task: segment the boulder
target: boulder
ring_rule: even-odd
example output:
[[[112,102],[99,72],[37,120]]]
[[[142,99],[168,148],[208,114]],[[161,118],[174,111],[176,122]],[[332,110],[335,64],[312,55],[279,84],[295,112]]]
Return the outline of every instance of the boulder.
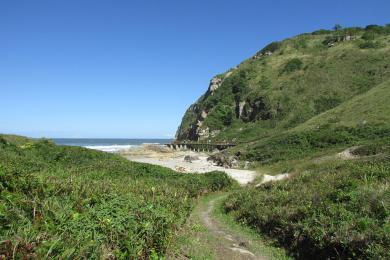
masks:
[[[186,155],[184,158],[184,161],[187,162],[192,163],[194,161],[199,160],[199,157],[197,156]]]
[[[207,160],[209,161],[213,161],[217,166],[221,166],[226,168],[230,168],[235,167],[238,165],[238,161],[236,157],[228,154],[225,152],[222,152],[211,155]]]

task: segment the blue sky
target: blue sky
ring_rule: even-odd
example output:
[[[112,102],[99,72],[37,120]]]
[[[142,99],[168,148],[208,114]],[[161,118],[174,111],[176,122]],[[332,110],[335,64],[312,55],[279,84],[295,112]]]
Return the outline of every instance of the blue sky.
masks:
[[[197,99],[207,89],[210,78],[214,75],[223,72],[249,57],[269,42],[322,28],[330,28],[336,23],[346,26],[364,26],[368,24],[390,24],[390,0],[354,1],[350,0],[302,1],[278,0],[269,1],[223,0],[134,0],[130,1],[78,0],[24,0],[0,1],[0,132],[19,134],[36,137],[110,137],[135,138],[172,137],[187,107]]]

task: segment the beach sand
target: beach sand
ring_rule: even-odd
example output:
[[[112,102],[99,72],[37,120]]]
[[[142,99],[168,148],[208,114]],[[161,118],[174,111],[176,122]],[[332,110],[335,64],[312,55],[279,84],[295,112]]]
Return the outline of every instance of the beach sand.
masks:
[[[205,153],[190,151],[189,150],[183,151],[174,150],[169,148],[158,145],[143,145],[138,148],[128,150],[120,152],[121,155],[132,161],[146,163],[163,166],[184,173],[204,173],[212,171],[222,171],[228,174],[232,178],[242,185],[248,184],[248,183],[253,181],[258,174],[255,171],[247,170],[226,168],[214,165],[212,161],[207,161],[208,155]],[[193,160],[191,163],[184,160],[185,156],[189,156],[198,157],[198,160]]]

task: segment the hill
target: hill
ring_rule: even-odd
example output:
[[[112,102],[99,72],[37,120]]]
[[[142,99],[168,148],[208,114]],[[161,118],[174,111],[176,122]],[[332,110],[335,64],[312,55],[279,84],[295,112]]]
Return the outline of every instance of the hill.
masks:
[[[295,128],[299,129],[300,125],[330,110],[339,106],[353,98],[366,93],[380,84],[390,79],[390,26],[371,25],[364,28],[348,28],[335,31],[321,30],[304,34],[279,42],[274,42],[268,45],[253,56],[227,72],[216,76],[212,79],[209,87],[205,94],[194,104],[188,109],[177,132],[177,140],[210,140],[241,142],[248,142]],[[376,111],[369,112],[372,107],[368,106],[362,116],[358,115],[365,109],[356,110],[354,114],[356,121],[349,121],[349,126],[354,127],[360,124],[376,124],[387,123],[386,118],[370,118],[376,115]],[[346,116],[342,118],[334,118],[325,122],[316,122],[322,124],[343,125],[340,121],[350,117]],[[382,99],[381,105],[385,106]],[[383,116],[387,111],[382,111]]]
[[[390,25],[384,26],[370,25],[365,28],[348,28],[334,31],[320,30],[270,44],[235,68],[213,78],[206,93],[188,109],[177,132],[177,139],[199,141],[210,140],[235,142],[237,146],[228,150],[229,154],[262,173],[272,174],[289,173],[291,177],[287,180],[260,185],[260,181],[231,193],[224,202],[223,210],[239,223],[248,226],[288,250],[291,255],[298,259],[389,259],[390,235],[389,223],[390,217],[390,107]]]

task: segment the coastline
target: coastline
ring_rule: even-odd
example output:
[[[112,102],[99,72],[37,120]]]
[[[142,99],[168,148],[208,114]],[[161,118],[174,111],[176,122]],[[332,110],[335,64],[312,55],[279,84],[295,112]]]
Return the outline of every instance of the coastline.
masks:
[[[157,165],[169,168],[182,173],[204,173],[212,171],[222,171],[237,181],[240,185],[245,185],[253,181],[259,175],[256,171],[228,168],[217,166],[212,162],[207,160],[209,156],[208,154],[201,152],[197,152],[186,150],[175,150],[161,145],[143,144],[141,146],[123,151],[117,152],[121,155],[131,161],[132,161]],[[185,160],[186,156],[197,159],[191,161]]]

